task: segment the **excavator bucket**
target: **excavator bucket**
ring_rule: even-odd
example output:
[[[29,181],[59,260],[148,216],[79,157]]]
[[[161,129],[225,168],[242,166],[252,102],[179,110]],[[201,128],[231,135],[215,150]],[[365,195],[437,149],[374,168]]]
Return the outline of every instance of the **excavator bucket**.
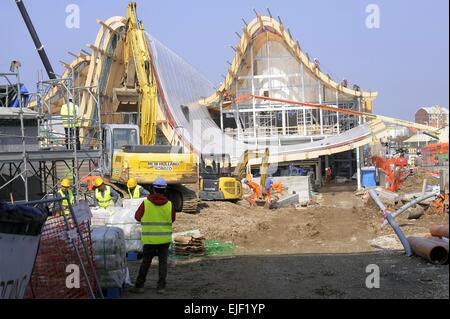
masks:
[[[121,87],[123,88],[113,88],[113,103],[116,108],[117,112],[138,112],[139,96],[137,89],[131,88]]]

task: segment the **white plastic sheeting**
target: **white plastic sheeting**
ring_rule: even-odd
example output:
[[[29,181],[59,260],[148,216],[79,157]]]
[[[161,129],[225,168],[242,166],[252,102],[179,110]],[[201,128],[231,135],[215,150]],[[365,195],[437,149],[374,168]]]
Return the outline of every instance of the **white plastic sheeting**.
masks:
[[[115,227],[92,227],[92,233],[93,251],[96,264],[97,275],[98,275],[100,287],[105,288],[121,288],[125,284],[128,271],[127,270],[127,263],[126,254],[124,233],[122,229]]]
[[[107,226],[120,228],[124,234],[125,248],[126,252],[143,252],[143,246],[141,240],[141,225],[134,218],[136,209],[131,208],[117,207],[112,206],[105,208],[92,208],[92,225],[97,226]]]

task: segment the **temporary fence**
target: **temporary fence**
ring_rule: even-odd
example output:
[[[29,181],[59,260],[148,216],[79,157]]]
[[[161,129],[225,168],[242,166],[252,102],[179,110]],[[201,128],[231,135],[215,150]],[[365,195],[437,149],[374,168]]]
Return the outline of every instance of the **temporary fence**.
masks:
[[[89,253],[88,257],[83,254],[78,257],[75,249],[82,252],[83,248],[80,238],[77,235],[74,227],[67,231],[66,224],[63,217],[50,217],[44,226],[41,237],[40,244],[32,276],[27,293],[27,298],[46,299],[70,299],[91,298],[88,286],[80,271],[79,282],[79,288],[76,287],[76,283],[71,281],[69,276],[74,272],[74,269],[80,269],[80,257],[84,267],[88,274],[89,282],[93,284],[92,290],[95,291],[95,283],[93,271],[89,271],[89,262],[86,258],[93,258],[92,245],[89,227],[87,223],[83,223],[79,225],[80,233],[84,241],[87,245]],[[68,225],[73,225],[73,219],[67,218]],[[73,237],[75,243],[76,249],[69,237]]]
[[[103,297],[96,277],[95,268],[95,260],[93,257],[93,250],[89,223],[89,219],[81,219],[76,216],[73,208],[69,206],[70,214],[64,214],[61,216],[52,216],[48,218],[43,228],[38,251],[31,279],[26,294],[26,298],[39,299],[85,299],[90,298]],[[58,204],[61,199],[46,201]]]

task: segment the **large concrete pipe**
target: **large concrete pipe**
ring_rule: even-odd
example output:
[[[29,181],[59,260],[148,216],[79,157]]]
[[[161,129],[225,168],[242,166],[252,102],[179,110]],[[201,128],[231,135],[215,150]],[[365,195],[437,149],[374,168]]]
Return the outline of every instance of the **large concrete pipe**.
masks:
[[[443,239],[439,237],[428,235],[429,236],[425,236],[425,238],[433,241],[441,245],[443,245],[447,252],[447,256],[448,255],[449,249],[449,243]],[[448,264],[448,259],[447,262]]]
[[[413,252],[417,255],[422,257],[428,260],[433,263],[444,264],[448,261],[448,248],[446,249],[445,245],[441,244],[437,241],[425,238],[415,237],[412,236],[407,238],[408,241],[412,248]]]
[[[431,235],[438,237],[449,237],[449,226],[447,225],[431,225],[430,227],[430,231]]]

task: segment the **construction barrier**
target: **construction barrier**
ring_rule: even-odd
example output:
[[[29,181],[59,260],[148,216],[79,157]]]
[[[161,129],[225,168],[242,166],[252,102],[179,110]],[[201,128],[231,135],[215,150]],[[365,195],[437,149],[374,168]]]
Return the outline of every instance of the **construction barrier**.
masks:
[[[94,274],[89,264],[90,260],[95,265],[95,261],[93,258],[93,253],[90,229],[88,222],[82,222],[79,226],[79,236],[77,233],[73,219],[69,217],[49,217],[44,225],[40,241],[39,248],[30,282],[26,294],[26,298],[31,299],[78,299],[95,298],[96,288]],[[84,240],[88,253],[86,256],[81,238]],[[79,282],[79,288],[76,286]]]

